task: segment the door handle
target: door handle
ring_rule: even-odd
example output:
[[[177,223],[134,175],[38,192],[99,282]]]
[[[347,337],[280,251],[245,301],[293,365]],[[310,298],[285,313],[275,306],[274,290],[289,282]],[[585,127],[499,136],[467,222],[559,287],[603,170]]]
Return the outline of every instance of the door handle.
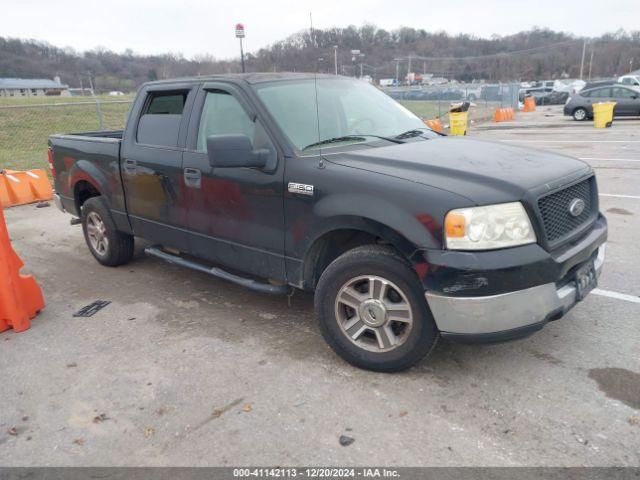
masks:
[[[194,168],[184,168],[183,174],[184,176],[185,185],[192,188],[201,188],[201,170]]]
[[[124,168],[128,173],[133,174],[137,173],[137,161],[133,159],[125,159],[124,162]]]

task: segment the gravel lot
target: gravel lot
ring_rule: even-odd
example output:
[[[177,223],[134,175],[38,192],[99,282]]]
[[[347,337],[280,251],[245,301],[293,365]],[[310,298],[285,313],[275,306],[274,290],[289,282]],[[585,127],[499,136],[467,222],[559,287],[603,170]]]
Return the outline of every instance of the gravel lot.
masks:
[[[596,131],[590,123],[577,123],[559,115],[561,107],[545,107],[532,114],[521,114],[517,122],[473,126],[468,135],[557,151],[582,158],[596,168],[601,194],[601,209],[609,219],[610,235],[600,289],[564,318],[525,340],[492,346],[464,346],[441,341],[429,359],[403,374],[381,374],[362,371],[345,364],[325,345],[314,322],[311,295],[295,294],[289,307],[286,298],[265,296],[140,254],[130,265],[112,270],[98,265],[85,247],[80,228],[54,208],[18,207],[5,211],[14,247],[42,287],[48,304],[26,333],[0,333],[0,459],[4,466],[272,465],[517,466],[640,465],[640,150],[640,120],[617,120],[611,129]],[[77,309],[100,298],[112,303],[91,318],[72,318]],[[356,440],[346,447],[338,443],[341,434]]]

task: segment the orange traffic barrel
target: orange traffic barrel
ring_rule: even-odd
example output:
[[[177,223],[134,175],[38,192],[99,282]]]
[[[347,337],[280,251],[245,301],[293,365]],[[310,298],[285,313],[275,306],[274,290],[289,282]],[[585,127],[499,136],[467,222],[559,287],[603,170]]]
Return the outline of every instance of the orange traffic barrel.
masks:
[[[0,207],[0,332],[12,328],[15,332],[20,332],[30,328],[30,320],[35,317],[38,312],[44,308],[44,301],[41,290],[36,281],[31,275],[23,275],[19,273],[24,264],[12,248],[6,226],[2,207]]]

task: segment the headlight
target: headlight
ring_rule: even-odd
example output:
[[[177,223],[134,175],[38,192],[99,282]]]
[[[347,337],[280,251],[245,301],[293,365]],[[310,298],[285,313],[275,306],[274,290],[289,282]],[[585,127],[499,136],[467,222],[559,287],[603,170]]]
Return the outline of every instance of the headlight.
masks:
[[[454,250],[484,250],[497,249],[532,243],[536,243],[536,237],[527,213],[520,202],[515,202],[495,205],[458,209],[448,212],[445,219],[445,230],[446,248]]]

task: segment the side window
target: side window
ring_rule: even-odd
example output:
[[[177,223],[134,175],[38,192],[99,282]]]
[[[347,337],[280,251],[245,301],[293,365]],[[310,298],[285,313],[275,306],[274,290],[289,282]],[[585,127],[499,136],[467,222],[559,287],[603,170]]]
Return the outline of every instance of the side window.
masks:
[[[616,98],[631,98],[634,94],[635,93],[625,88],[614,88],[613,91],[613,97]]]
[[[179,130],[188,91],[171,91],[169,92],[154,92],[149,94],[139,121],[136,138],[138,143],[148,145],[168,147],[177,147]]]
[[[252,140],[255,148],[256,125],[249,116],[235,97],[227,92],[221,90],[207,91],[203,108],[199,126],[197,142],[197,150],[203,152],[207,152],[207,138],[213,135],[236,134],[243,134],[248,136]]]
[[[145,114],[152,114],[156,115],[167,114],[174,114],[181,115],[183,111],[187,96],[187,92],[163,92],[156,94],[151,94],[150,99],[147,104]]]
[[[611,88],[600,88],[602,89],[594,90],[592,93],[591,97],[600,98],[607,98],[611,96]]]

